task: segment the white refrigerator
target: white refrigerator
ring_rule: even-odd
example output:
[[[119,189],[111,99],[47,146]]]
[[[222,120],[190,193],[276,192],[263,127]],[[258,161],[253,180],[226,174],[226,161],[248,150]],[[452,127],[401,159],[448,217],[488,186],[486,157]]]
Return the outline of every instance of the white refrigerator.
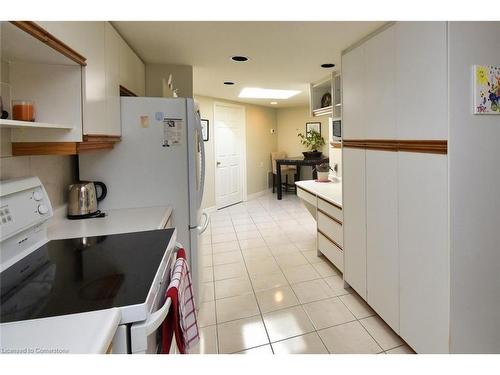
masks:
[[[200,118],[192,99],[180,98],[168,99],[164,98],[122,97],[121,102],[121,139],[112,150],[79,155],[79,174],[81,180],[97,180],[105,183],[108,190],[107,197],[98,204],[101,210],[121,208],[131,208],[169,205],[173,207],[172,219],[177,231],[177,240],[185,247],[189,259],[196,298],[199,292],[199,260],[198,249],[199,237],[208,224],[209,216],[201,210],[205,173],[205,155]]]

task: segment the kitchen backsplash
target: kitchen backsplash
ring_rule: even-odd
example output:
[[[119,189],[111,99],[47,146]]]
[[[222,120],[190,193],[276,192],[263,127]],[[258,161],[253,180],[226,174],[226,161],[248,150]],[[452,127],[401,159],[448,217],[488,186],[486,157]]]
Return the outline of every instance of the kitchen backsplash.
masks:
[[[48,194],[54,208],[63,205],[67,200],[67,186],[72,183],[78,180],[77,175],[77,156],[19,156],[15,157],[4,157],[0,158],[0,180],[22,177],[35,176],[40,178]]]

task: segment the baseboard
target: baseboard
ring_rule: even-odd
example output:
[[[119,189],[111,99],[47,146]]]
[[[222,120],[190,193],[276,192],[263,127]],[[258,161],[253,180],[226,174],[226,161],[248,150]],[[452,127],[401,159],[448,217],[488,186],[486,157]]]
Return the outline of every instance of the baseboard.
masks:
[[[203,211],[209,213],[209,214],[217,211],[216,207],[215,206],[211,206],[211,207],[204,208]]]
[[[267,189],[266,189],[256,193],[254,193],[247,195],[247,201],[250,200],[255,199],[259,197],[263,196],[271,192],[272,190],[273,189],[269,188]]]
[[[263,190],[256,193],[248,194],[245,201],[252,200],[265,195],[271,192],[273,190],[270,188]],[[217,210],[216,206],[212,206],[210,207],[204,208],[203,211],[209,213],[209,214],[212,213],[216,212]]]

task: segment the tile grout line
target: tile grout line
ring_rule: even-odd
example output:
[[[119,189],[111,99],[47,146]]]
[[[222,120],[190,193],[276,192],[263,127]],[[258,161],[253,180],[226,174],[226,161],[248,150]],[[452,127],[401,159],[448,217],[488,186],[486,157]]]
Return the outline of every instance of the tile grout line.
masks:
[[[272,353],[274,356],[274,350],[271,344],[271,342],[268,330],[264,320],[262,311],[259,303],[257,297],[251,278],[247,265],[240,246],[240,250],[243,260],[245,267],[245,269],[247,273],[253,293],[255,301],[259,311],[261,320],[265,330],[269,345],[271,348]],[[253,223],[253,219],[251,218],[251,219]],[[239,240],[238,238],[238,242],[239,244]],[[260,235],[260,230],[259,233]]]
[[[210,228],[211,250],[212,250],[211,254],[212,260],[212,279],[213,283],[214,303],[215,324],[216,338],[216,349],[217,353],[215,354],[220,354],[219,343],[218,323],[217,318],[217,303],[215,287],[215,268],[214,261],[213,244],[212,239],[213,233],[212,228]]]

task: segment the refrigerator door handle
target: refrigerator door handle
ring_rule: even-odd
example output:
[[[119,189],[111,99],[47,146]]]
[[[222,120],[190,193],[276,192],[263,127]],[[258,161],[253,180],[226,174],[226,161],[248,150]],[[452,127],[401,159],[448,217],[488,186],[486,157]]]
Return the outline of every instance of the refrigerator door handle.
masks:
[[[204,211],[203,213],[202,211],[202,216],[205,217],[205,221],[203,225],[198,226],[199,234],[200,235],[205,232],[207,228],[210,221],[210,217],[208,213]]]
[[[206,157],[205,152],[205,148],[203,139],[201,123],[200,119],[198,119],[200,128],[200,130],[198,134],[199,139],[198,142],[200,142],[201,156],[201,174],[200,179],[201,179],[200,183],[199,200],[199,207],[201,207],[202,203],[205,181],[205,171],[206,173],[205,165]]]

